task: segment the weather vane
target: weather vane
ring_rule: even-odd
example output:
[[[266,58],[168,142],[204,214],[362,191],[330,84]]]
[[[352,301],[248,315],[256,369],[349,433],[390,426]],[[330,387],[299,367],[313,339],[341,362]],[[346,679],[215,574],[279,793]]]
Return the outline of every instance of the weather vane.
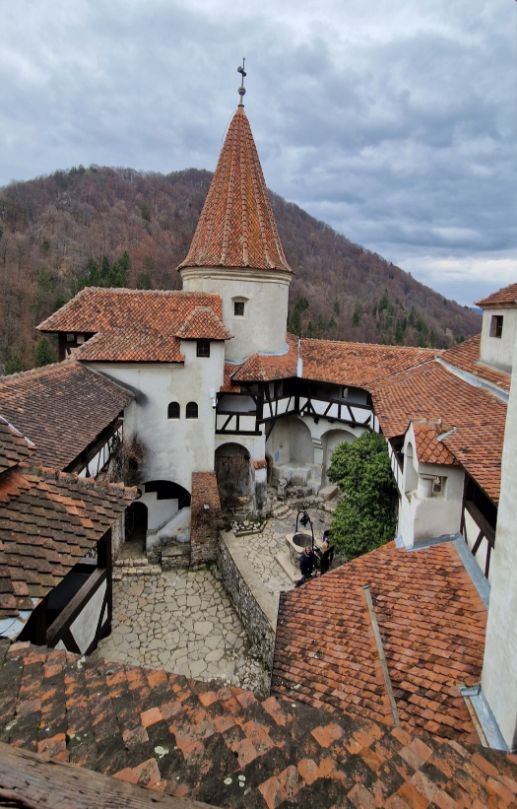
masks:
[[[243,62],[242,66],[238,66],[237,70],[241,75],[241,85],[238,89],[238,91],[240,98],[239,106],[244,106],[243,102],[243,98],[246,92],[246,88],[244,86],[244,80],[246,76],[245,65],[245,58],[243,58]]]

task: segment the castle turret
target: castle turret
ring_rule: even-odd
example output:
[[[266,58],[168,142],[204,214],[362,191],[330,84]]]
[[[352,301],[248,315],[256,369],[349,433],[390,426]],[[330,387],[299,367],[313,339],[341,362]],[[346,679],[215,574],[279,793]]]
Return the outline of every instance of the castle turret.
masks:
[[[202,212],[187,256],[179,266],[184,290],[189,291],[219,293],[223,299],[224,324],[235,337],[226,346],[227,360],[239,362],[255,352],[281,354],[287,351],[286,334],[289,286],[292,274],[283,250],[249,122],[241,102],[232,118]]]

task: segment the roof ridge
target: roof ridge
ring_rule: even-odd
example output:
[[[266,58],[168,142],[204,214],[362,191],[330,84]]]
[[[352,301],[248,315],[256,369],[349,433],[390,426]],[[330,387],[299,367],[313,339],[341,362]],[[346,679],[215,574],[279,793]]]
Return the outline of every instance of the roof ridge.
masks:
[[[57,482],[62,481],[77,484],[81,487],[100,490],[105,489],[111,490],[117,493],[138,494],[138,486],[127,486],[121,481],[101,481],[94,477],[82,476],[77,473],[71,472],[67,472],[50,467],[42,466],[32,466],[30,467],[37,475],[37,476],[55,480]]]
[[[446,349],[427,347],[395,345],[375,343],[356,341],[343,340],[327,338],[320,338],[298,337],[301,342],[314,342],[318,343],[323,342],[342,345],[353,346],[367,346],[376,348],[400,351],[405,350],[412,350],[420,352],[426,352],[434,355],[443,353]]]
[[[50,371],[54,371],[59,368],[69,370],[73,365],[77,368],[82,368],[81,364],[73,357],[69,357],[64,360],[51,363],[42,366],[24,370],[11,374],[0,376],[0,387],[6,385],[23,377],[35,377],[39,375],[44,375]]]

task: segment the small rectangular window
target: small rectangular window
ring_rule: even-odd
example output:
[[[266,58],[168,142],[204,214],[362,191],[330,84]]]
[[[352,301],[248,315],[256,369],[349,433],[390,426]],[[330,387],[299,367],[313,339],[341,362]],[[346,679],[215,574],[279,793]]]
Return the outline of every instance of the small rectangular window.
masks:
[[[206,340],[197,340],[197,357],[210,357],[210,341]]]
[[[491,317],[490,328],[490,337],[500,338],[502,337],[503,323],[503,315],[494,315]]]
[[[234,315],[236,316],[240,316],[240,317],[244,316],[245,305],[244,301],[234,301]]]

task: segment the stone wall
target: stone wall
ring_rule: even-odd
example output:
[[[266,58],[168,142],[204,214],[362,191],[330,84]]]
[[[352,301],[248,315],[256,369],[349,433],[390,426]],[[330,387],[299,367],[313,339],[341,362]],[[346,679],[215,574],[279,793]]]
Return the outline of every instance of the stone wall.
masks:
[[[219,542],[217,558],[217,564],[223,579],[223,583],[242,622],[252,645],[251,653],[260,659],[270,673],[272,668],[275,642],[275,635],[276,615],[267,615],[265,610],[260,603],[260,588],[255,588],[253,582],[244,578],[239,568],[238,561],[233,556],[230,538],[231,534],[222,534]]]

